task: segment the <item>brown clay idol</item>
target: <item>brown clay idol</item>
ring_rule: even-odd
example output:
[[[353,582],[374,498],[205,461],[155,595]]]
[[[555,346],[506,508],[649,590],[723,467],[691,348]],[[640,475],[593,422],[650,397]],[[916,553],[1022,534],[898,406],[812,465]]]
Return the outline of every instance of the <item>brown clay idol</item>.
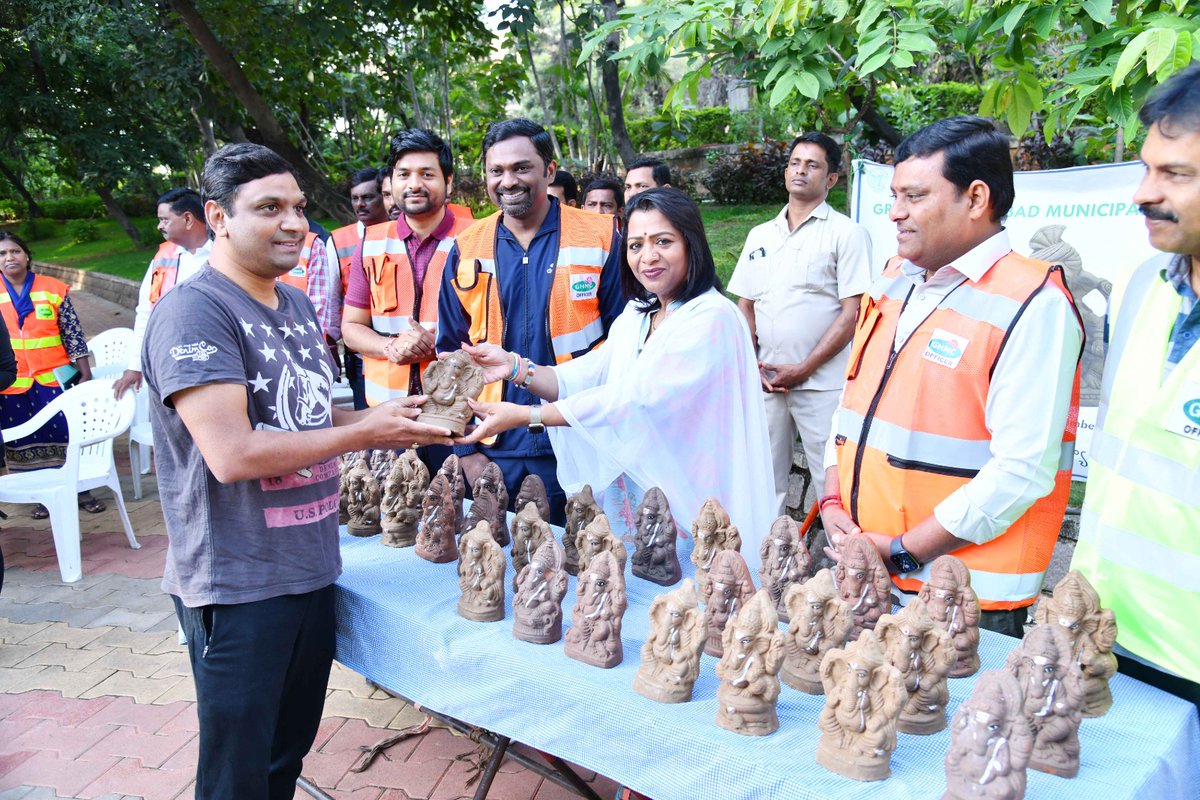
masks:
[[[472,488],[472,503],[464,522],[464,529],[470,529],[481,521],[489,522],[492,535],[502,547],[509,545],[511,540],[507,520],[508,494],[500,467],[494,462],[489,461],[480,474]]]
[[[805,693],[818,695],[823,693],[820,669],[823,657],[830,649],[843,647],[853,624],[849,605],[838,595],[829,569],[822,569],[806,582],[789,586],[785,600],[789,613],[789,626],[785,636],[785,655],[780,674],[782,681],[789,686]]]
[[[566,569],[572,575],[579,575],[579,556],[577,547],[578,537],[582,531],[601,511],[594,499],[591,485],[585,485],[580,491],[568,497],[566,507],[566,523],[562,543],[566,557]]]
[[[908,701],[901,713],[897,725],[898,731],[926,736],[946,728],[946,706],[950,698],[947,675],[955,660],[955,650],[949,633],[939,627],[929,615],[923,602],[915,597],[899,614],[884,614],[878,621],[875,632],[888,661],[902,673],[908,693]]]
[[[381,508],[382,542],[386,545],[396,547],[414,546],[421,513],[422,498],[429,482],[429,470],[411,450],[393,460],[391,469],[385,481]]]
[[[667,499],[661,489],[655,487],[647,491],[637,510],[635,541],[635,550],[632,560],[632,573],[636,576],[663,586],[671,586],[678,582],[682,576],[681,568],[676,551],[677,529]]]
[[[956,653],[956,661],[949,674],[951,678],[968,677],[978,671],[980,664],[978,653],[980,610],[978,598],[971,587],[969,570],[961,560],[951,555],[944,555],[934,560],[930,566],[930,579],[923,584],[919,594],[934,621],[952,636]]]
[[[700,658],[707,636],[703,613],[700,609],[693,582],[686,578],[679,587],[668,593],[656,597],[649,609],[650,631],[641,651],[642,664],[638,671],[633,684],[634,691],[652,700],[664,703],[681,703],[690,701],[700,667]]]
[[[723,655],[716,670],[719,679],[717,724],[721,727],[743,735],[761,736],[773,733],[779,726],[776,705],[780,691],[779,673],[784,653],[784,639],[778,628],[778,615],[766,590],[759,590],[729,621],[723,634]]]
[[[1067,778],[1073,777],[1078,773],[1080,748],[1078,736],[1084,692],[1082,678],[1072,656],[1070,639],[1062,627],[1057,625],[1037,625],[1026,634],[1019,647],[1009,654],[1006,667],[1017,679],[1024,693],[1023,711],[1034,739],[1033,749],[1029,764],[1030,768]]]
[[[514,589],[516,588],[519,575],[522,569],[532,561],[534,553],[548,540],[554,538],[550,526],[541,518],[535,503],[529,503],[517,513],[513,521],[512,536],[512,561],[514,573]]]
[[[466,425],[472,414],[468,402],[478,397],[484,386],[483,372],[464,351],[459,350],[440,358],[429,365],[422,374],[422,385],[428,399],[422,407],[417,422],[448,428],[455,437],[463,435]]]
[[[372,473],[381,486],[382,486],[391,469],[392,463],[396,457],[396,451],[385,449],[376,449],[370,451],[369,465]]]
[[[421,518],[416,539],[416,554],[424,559],[437,563],[446,563],[458,559],[458,552],[455,533],[455,504],[452,489],[445,475],[439,473],[431,482],[423,497]]]
[[[756,593],[749,568],[740,553],[735,550],[721,550],[715,555],[705,588],[701,593],[705,600],[705,616],[707,631],[707,638],[704,652],[717,658],[723,655],[723,633],[729,619]]]
[[[623,657],[621,634],[623,617],[627,604],[623,571],[616,558],[610,551],[605,550],[599,553],[579,576],[576,601],[572,614],[572,627],[566,632],[564,652],[570,657],[597,667],[610,668],[620,663]]]
[[[458,613],[466,619],[482,622],[491,622],[503,619],[505,615],[505,572],[507,564],[503,550],[494,540],[488,522],[479,523],[462,536],[459,546],[460,554],[458,568],[461,595],[458,605]]]
[[[565,569],[565,555],[560,544],[551,536],[535,551],[529,564],[522,568],[517,577],[517,585],[513,600],[514,627],[513,632],[515,638],[537,644],[550,644],[558,641],[562,636],[562,601],[568,589],[568,575]]]
[[[627,556],[626,547],[612,530],[606,514],[601,512],[580,532],[576,544],[578,554],[580,575],[586,572],[592,560],[602,552],[609,552],[615,557],[623,573]]]
[[[514,513],[518,513],[529,503],[534,503],[541,519],[550,521],[550,509],[546,487],[541,477],[535,474],[531,474],[526,476],[522,482],[513,506]]]
[[[1117,670],[1117,660],[1112,651],[1117,635],[1116,619],[1112,611],[1101,607],[1099,596],[1088,580],[1079,571],[1071,570],[1054,588],[1052,598],[1043,597],[1038,604],[1034,618],[1037,625],[1054,624],[1061,626],[1071,640],[1073,658],[1082,675],[1085,695],[1082,710],[1083,718],[1103,716],[1112,705],[1112,696],[1108,681]]]
[[[804,581],[812,574],[813,562],[794,519],[784,514],[775,520],[768,535],[764,539],[760,548],[761,564],[759,570],[760,584],[768,593],[782,622],[789,622],[789,612],[785,601],[788,589],[791,585]]]
[[[739,532],[732,523],[728,514],[717,499],[710,497],[705,501],[692,525],[693,547],[691,559],[695,567],[696,582],[702,597],[707,597],[706,588],[708,576],[717,554],[724,550],[740,551],[741,541]]]
[[[950,725],[951,738],[945,761],[947,788],[942,800],[1019,800],[1024,797],[1027,777],[1026,771],[1033,745],[1033,739],[1022,709],[1023,699],[1021,688],[1014,677],[1004,670],[989,670],[979,677],[971,697],[961,704]]]
[[[340,525],[346,525],[349,521],[348,507],[349,491],[349,485],[348,474],[358,456],[356,452],[342,454],[339,458],[339,513],[338,520]]]
[[[896,745],[896,721],[907,700],[907,693],[901,673],[886,660],[872,631],[864,631],[860,638],[841,649],[829,650],[822,664],[822,680],[828,700],[817,721],[822,732],[816,754],[817,764],[848,778],[861,781],[883,780],[890,775],[890,756]]]
[[[457,537],[464,529],[464,514],[465,476],[458,456],[452,454],[447,457],[439,469],[439,473],[445,476],[448,484],[451,488],[455,511],[454,531]]]
[[[362,537],[374,535],[380,533],[380,490],[379,485],[369,467],[367,459],[359,457],[347,474],[348,490],[347,494],[348,532],[352,535]]]
[[[845,538],[841,548],[841,560],[833,569],[833,575],[839,594],[850,606],[854,624],[848,639],[854,642],[865,630],[872,630],[880,616],[891,608],[890,591],[891,584],[888,571],[872,541],[861,534],[853,534]]]

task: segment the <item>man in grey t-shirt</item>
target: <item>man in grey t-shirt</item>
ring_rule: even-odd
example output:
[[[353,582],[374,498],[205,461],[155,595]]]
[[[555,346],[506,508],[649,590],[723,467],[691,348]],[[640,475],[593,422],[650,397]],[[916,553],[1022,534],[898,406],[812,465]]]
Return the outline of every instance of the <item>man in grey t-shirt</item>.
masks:
[[[245,144],[227,146],[208,159],[201,179],[207,221],[215,236],[208,267],[162,299],[150,318],[142,357],[150,394],[162,504],[170,541],[162,586],[172,595],[189,647],[201,726],[196,798],[290,798],[320,721],[333,653],[333,583],[339,575],[337,454],[366,447],[399,448],[431,443],[450,444],[449,431],[415,422],[423,397],[395,401],[358,413],[333,408],[330,392],[334,372],[313,307],[303,292],[275,281],[296,265],[307,229],[302,195],[290,164],[265,147]]]

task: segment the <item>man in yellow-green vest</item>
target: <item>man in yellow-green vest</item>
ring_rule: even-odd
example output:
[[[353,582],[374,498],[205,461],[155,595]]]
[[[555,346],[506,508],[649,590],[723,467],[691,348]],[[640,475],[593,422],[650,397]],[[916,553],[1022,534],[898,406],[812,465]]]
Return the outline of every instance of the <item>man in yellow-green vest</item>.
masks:
[[[1089,478],[1073,565],[1093,583],[1104,605],[1114,610],[1118,627],[1117,649],[1120,671],[1200,705],[1200,638],[1196,627],[1200,612],[1200,347],[1193,346],[1200,335],[1200,101],[1200,63],[1195,63],[1160,86],[1139,113],[1148,131],[1141,155],[1147,172],[1134,198],[1145,217],[1151,244],[1162,253],[1140,267],[1130,281],[1110,339],[1097,427],[1090,451]]]

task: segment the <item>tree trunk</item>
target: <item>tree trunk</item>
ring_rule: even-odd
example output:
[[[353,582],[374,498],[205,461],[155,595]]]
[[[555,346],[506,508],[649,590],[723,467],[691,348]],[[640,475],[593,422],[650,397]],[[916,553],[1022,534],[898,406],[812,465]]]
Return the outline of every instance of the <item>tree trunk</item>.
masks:
[[[617,62],[612,59],[620,49],[620,32],[614,32],[606,38],[604,55],[600,62],[602,85],[605,97],[608,117],[613,139],[622,162],[627,165],[637,159],[637,155],[629,138],[625,123],[622,93],[620,85]],[[617,0],[603,0],[606,22],[616,19],[618,9]]]
[[[882,115],[875,106],[871,98],[861,88],[856,87],[849,92],[849,97],[851,102],[859,112],[862,122],[874,131],[894,149],[903,139],[903,134]]]
[[[191,113],[197,124],[200,132],[203,151],[206,159],[216,152],[217,148],[215,137],[213,131],[213,125],[212,121],[209,117],[201,115],[195,106],[191,106]]]
[[[217,38],[191,0],[169,0],[171,8],[179,15],[208,60],[222,77],[253,120],[265,143],[294,166],[308,187],[311,201],[318,209],[346,223],[354,218],[347,198],[338,193],[330,182],[312,166],[298,147],[290,140],[270,106],[249,81],[241,67],[230,52]]]
[[[543,117],[543,125],[550,135],[556,160],[562,160],[561,149],[554,130],[552,116],[546,101],[540,77],[535,64],[528,32],[524,32],[523,37],[524,47],[542,111]]]
[[[0,159],[0,175],[3,175],[22,197],[26,203],[29,218],[39,217],[43,215],[43,211],[23,182],[18,174],[8,168],[9,167]]]
[[[135,244],[140,247],[143,243],[139,233],[113,195],[109,187],[98,183],[96,190],[108,213],[119,225]]]

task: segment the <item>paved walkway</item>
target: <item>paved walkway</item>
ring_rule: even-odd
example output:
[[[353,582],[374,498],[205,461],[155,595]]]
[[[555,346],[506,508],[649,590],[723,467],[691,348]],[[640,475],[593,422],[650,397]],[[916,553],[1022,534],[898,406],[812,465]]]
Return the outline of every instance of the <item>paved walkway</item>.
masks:
[[[142,549],[129,549],[114,504],[105,489],[98,492],[110,508],[99,516],[81,513],[83,578],[75,584],[61,584],[48,521],[32,520],[29,506],[0,505],[10,517],[0,530],[7,568],[0,600],[0,800],[40,800],[82,798],[168,800],[191,797],[197,753],[195,699],[185,648],[177,643],[176,624],[169,598],[159,588],[167,540],[154,480],[143,481],[144,500],[133,503],[124,440],[115,445],[128,510]],[[362,677],[335,663],[325,706],[325,717],[302,774],[337,800],[449,800],[472,796],[481,751],[473,741],[440,727],[389,748],[363,772],[350,771],[367,747],[422,719],[420,711],[368,684]],[[500,800],[555,800],[575,796],[524,768],[506,761],[488,796]],[[89,337],[108,327],[132,324],[132,312],[78,292],[74,301]],[[580,770],[602,797],[611,797],[616,789],[611,780]]]

